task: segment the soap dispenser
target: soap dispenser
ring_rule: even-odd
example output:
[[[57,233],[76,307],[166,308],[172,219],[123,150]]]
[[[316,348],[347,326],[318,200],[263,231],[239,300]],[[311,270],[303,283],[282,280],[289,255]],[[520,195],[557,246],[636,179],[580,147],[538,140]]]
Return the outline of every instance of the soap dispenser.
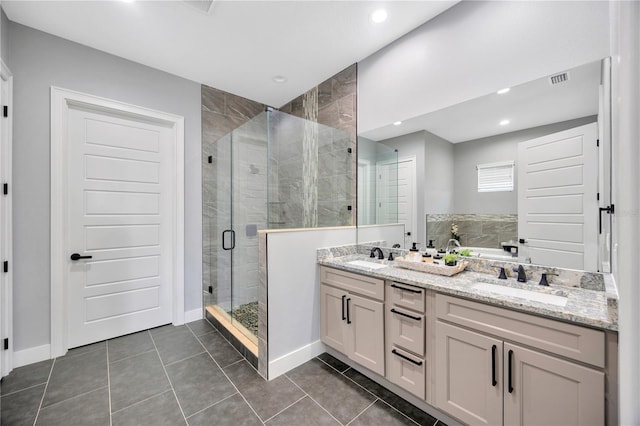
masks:
[[[421,260],[421,256],[417,247],[417,243],[413,241],[412,246],[409,251],[410,251],[409,255],[409,259],[411,260],[415,260],[419,261]]]

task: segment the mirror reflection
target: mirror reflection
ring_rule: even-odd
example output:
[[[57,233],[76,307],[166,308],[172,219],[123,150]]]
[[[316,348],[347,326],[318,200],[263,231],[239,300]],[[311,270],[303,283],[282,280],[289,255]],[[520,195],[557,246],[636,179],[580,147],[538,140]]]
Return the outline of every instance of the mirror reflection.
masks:
[[[461,245],[484,257],[591,271],[606,271],[609,257],[606,241],[610,227],[610,216],[604,213],[600,224],[599,209],[606,205],[610,192],[608,140],[608,84],[604,84],[609,59],[587,64],[421,116],[406,119],[399,125],[386,126],[360,134],[358,140],[358,224],[389,223],[394,217],[386,212],[395,211],[398,222],[404,224],[405,233],[386,243],[390,246],[397,243],[408,249],[412,241],[424,248],[431,243],[436,248],[443,248],[451,237],[459,240]],[[381,145],[397,153],[396,173],[383,173],[384,167],[391,168],[389,159],[373,157],[371,152],[385,152]],[[377,180],[373,182],[370,175],[374,168]]]

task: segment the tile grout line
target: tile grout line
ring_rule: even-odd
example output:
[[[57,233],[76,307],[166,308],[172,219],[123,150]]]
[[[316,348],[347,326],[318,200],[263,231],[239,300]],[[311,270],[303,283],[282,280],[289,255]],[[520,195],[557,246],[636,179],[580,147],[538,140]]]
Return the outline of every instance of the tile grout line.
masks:
[[[380,398],[376,397],[375,400],[364,409],[350,421],[344,426],[347,426],[351,424],[366,411],[374,405]]]
[[[209,351],[205,347],[205,351],[213,361],[218,367],[222,373],[236,390],[239,395],[241,396],[244,401],[254,414],[260,422],[264,423],[260,417],[255,410],[235,384],[229,377],[220,365],[215,359]],[[193,335],[204,348],[202,341],[198,338],[200,337]],[[247,362],[247,364],[257,372],[251,364]],[[238,361],[247,361],[243,356],[242,359]]]
[[[32,389],[36,387],[41,386],[44,384],[46,385],[47,384],[46,380],[45,382],[38,383],[12,392],[4,394],[3,393],[0,397],[4,398],[4,397],[13,395],[19,392],[21,392]]]
[[[164,372],[167,379],[173,392],[175,398],[182,415],[183,418],[185,422],[185,424],[188,424],[184,411],[175,391],[175,389],[161,358],[154,339],[152,334],[149,332],[152,342],[156,351],[156,354],[159,360]]]
[[[323,410],[332,418],[339,424],[342,425],[342,422],[341,422],[336,418],[321,404],[317,401],[303,389],[292,379],[285,373],[284,375],[297,387],[312,401],[316,404]]]
[[[108,399],[109,421],[109,426],[112,426],[112,403],[111,396],[110,373],[109,350],[109,343],[108,339],[105,343],[106,347],[106,352],[107,374],[107,381]]]
[[[194,413],[187,417],[187,419],[191,418],[196,415],[201,413],[206,410],[223,402],[231,398],[236,395],[239,395],[239,392],[236,392],[232,394],[198,411],[194,412]]]
[[[177,363],[185,361],[200,355],[207,352],[206,349],[201,352],[186,357],[166,364],[163,363],[164,366],[168,367],[173,365]],[[160,358],[162,362],[162,358],[160,356]]]
[[[379,400],[393,410],[397,412],[408,419],[410,421],[415,424],[419,425],[419,423],[413,419],[408,416],[408,415],[397,409],[387,402],[381,398],[379,398]],[[436,418],[436,423],[435,423],[431,426],[435,426],[438,420]]]
[[[399,410],[394,407],[382,398],[376,395],[368,389],[343,373],[339,373],[344,377],[352,382],[388,406],[395,411],[401,414],[412,422],[418,424],[418,422],[413,419],[406,414]],[[405,400],[405,399],[394,393],[397,397],[405,401],[413,406],[410,402]],[[436,423],[431,426],[434,426],[440,420],[436,419]],[[352,369],[350,366],[345,372]],[[418,407],[415,407],[421,411]],[[362,373],[357,372],[361,375]],[[362,375],[365,377],[367,376]],[[353,370],[356,371],[358,370]]]
[[[132,404],[119,409],[119,410],[113,412],[112,414],[120,413],[121,412],[125,410],[141,404],[148,401],[152,399],[160,396],[166,393],[171,392],[171,388],[166,390],[158,394],[153,395]]]
[[[109,364],[113,364],[118,363],[122,361],[128,360],[137,356],[149,353],[150,352],[155,351],[155,348],[153,348],[146,351],[134,354],[135,355],[130,355],[126,357],[119,359],[116,360],[112,362],[109,362]]]
[[[286,407],[276,413],[270,417],[263,421],[263,423],[267,423],[268,422],[280,414],[293,406],[308,396],[308,395],[305,394],[297,400],[292,403]]]
[[[47,380],[40,403],[36,412],[36,415],[34,419],[33,425],[35,426],[45,397],[48,387],[57,358],[54,358]]]
[[[55,407],[61,404],[87,395],[98,391],[107,388],[107,385],[105,385],[79,394],[60,401],[54,403],[46,407],[43,407],[43,409],[48,409],[54,407]]]

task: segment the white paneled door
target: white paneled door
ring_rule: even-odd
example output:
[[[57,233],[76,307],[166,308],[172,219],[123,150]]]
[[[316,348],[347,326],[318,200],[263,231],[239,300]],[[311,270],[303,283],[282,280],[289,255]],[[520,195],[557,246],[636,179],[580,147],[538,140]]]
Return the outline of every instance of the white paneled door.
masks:
[[[68,109],[66,190],[67,196],[66,223],[66,251],[67,282],[66,295],[67,349],[172,322],[172,296],[174,275],[175,189],[175,129],[166,123],[147,117],[70,105]]]
[[[403,223],[405,226],[405,243],[404,248],[410,248],[412,242],[417,242],[421,241],[420,236],[417,235],[416,192],[416,182],[415,157],[403,159],[398,160],[397,170],[398,180],[397,178],[398,188],[398,223]]]
[[[598,167],[597,124],[593,123],[520,143],[518,149],[518,236],[526,242],[520,246],[521,257],[530,257],[532,263],[591,271],[597,271],[598,202],[597,197]]]

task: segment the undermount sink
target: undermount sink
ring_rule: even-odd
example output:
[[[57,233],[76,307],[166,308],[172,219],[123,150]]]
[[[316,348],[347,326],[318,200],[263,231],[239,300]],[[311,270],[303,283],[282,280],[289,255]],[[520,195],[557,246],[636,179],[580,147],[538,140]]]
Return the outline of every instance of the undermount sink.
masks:
[[[379,269],[387,267],[387,265],[383,264],[366,261],[360,260],[357,260],[348,262],[346,264],[362,267],[373,269]]]
[[[473,289],[487,292],[497,294],[513,297],[549,304],[560,307],[565,307],[568,300],[566,297],[546,293],[527,290],[499,285],[486,283],[477,283],[472,286]]]

